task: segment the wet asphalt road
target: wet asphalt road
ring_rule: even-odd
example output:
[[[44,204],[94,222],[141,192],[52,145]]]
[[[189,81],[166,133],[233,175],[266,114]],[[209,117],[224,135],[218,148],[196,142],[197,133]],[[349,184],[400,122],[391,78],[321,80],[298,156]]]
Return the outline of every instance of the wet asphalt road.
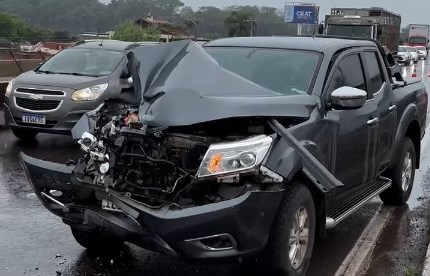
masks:
[[[90,254],[75,242],[68,227],[62,224],[60,220],[43,208],[32,192],[19,164],[18,154],[21,150],[32,156],[57,162],[64,162],[81,156],[79,149],[68,137],[49,135],[39,135],[35,143],[24,143],[16,140],[9,130],[0,129],[0,275],[61,275],[147,275],[198,276],[238,275],[238,265],[199,266],[183,263],[127,244],[118,256],[99,256]],[[430,149],[430,145],[423,145],[425,153],[423,157],[422,169],[418,172],[409,206],[394,208],[393,214],[378,243],[368,267],[367,275],[413,275],[405,272],[418,272],[425,252],[425,246],[428,241],[428,192],[430,172],[430,155],[426,148]],[[309,275],[333,275],[356,242],[381,204],[379,200],[375,199],[343,222],[336,228],[329,231],[326,239],[317,242],[310,269]],[[428,66],[418,64],[417,69],[419,76],[423,71],[427,87],[430,87],[428,76]],[[412,69],[408,68],[405,73],[410,74]]]

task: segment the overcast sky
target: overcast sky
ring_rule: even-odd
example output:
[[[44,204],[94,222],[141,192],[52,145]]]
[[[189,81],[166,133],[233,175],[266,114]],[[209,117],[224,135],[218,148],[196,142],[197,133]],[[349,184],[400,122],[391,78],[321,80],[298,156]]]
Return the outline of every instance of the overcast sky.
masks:
[[[411,23],[430,24],[430,0],[315,0],[313,1],[302,1],[305,2],[311,2],[321,6],[320,18],[324,18],[324,15],[328,14],[332,7],[383,7],[391,11],[398,13],[402,15],[402,25],[407,25]],[[222,7],[232,5],[254,5],[269,6],[283,9],[286,1],[278,0],[181,0],[185,5],[197,8],[200,6],[213,6]]]

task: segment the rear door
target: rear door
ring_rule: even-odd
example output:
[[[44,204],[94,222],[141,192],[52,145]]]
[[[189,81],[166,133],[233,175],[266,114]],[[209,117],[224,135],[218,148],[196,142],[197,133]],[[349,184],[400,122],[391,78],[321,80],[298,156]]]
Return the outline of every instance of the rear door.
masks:
[[[376,126],[377,134],[377,141],[376,145],[373,149],[375,152],[375,160],[371,160],[374,165],[370,167],[369,177],[376,177],[382,169],[389,164],[391,156],[390,155],[390,150],[393,146],[395,138],[396,118],[396,108],[394,95],[391,86],[391,82],[388,75],[384,69],[384,64],[381,56],[378,50],[370,48],[364,50],[363,55],[362,53],[365,66],[365,73],[370,100],[375,103],[378,121]]]

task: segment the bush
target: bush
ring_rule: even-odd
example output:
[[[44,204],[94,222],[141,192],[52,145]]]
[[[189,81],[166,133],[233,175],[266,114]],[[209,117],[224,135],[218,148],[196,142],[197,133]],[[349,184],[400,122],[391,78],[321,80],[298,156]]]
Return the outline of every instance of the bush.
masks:
[[[146,28],[142,28],[132,22],[127,22],[117,26],[113,35],[112,39],[132,42],[147,41],[158,41],[160,37],[160,32],[157,28],[153,27]]]

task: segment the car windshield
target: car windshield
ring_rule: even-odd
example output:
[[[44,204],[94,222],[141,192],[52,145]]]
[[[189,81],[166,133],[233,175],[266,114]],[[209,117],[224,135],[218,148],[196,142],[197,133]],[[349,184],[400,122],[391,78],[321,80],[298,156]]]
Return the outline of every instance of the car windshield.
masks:
[[[206,47],[205,50],[218,62],[220,66],[240,76],[265,88],[279,93],[285,95],[291,95],[304,94],[308,93],[318,66],[321,55],[319,53],[291,50],[229,47]]]
[[[417,47],[416,46],[417,50],[421,51],[425,51],[427,49],[424,47]]]
[[[415,52],[416,54],[417,50],[416,48],[409,47],[409,51],[411,52]]]
[[[408,48],[403,46],[400,46],[399,48],[399,52],[408,52]]]
[[[50,59],[37,69],[37,72],[51,73],[56,74],[68,74],[90,76],[104,76],[109,75],[113,72],[125,55],[125,53],[118,51],[99,49],[92,49],[70,48],[62,51]]]

